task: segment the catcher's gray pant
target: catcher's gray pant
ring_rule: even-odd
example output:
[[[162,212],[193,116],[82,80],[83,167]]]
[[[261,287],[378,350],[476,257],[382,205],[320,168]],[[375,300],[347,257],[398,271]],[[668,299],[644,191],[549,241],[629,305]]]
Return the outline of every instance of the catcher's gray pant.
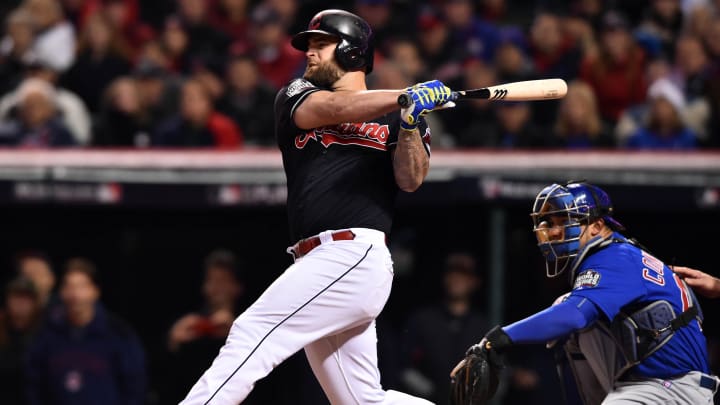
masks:
[[[718,384],[716,382],[714,391],[700,385],[701,378],[717,379],[717,377],[705,375],[699,372],[691,372],[679,378],[665,380],[661,379],[647,379],[639,381],[630,381],[616,382],[614,387],[601,404],[606,405],[632,405],[643,404],[702,405],[713,404],[713,397],[717,389]]]
[[[228,339],[211,366],[193,387],[182,404],[236,405],[245,399],[257,381],[269,374],[274,367],[299,350],[304,349],[313,371],[330,401],[334,405],[388,404],[433,405],[428,401],[395,391],[384,391],[381,386],[377,362],[375,320],[389,297],[393,275],[392,261],[382,232],[361,228],[351,228],[356,236],[354,240],[333,241],[328,230],[320,234],[322,244],[294,263],[233,323]]]

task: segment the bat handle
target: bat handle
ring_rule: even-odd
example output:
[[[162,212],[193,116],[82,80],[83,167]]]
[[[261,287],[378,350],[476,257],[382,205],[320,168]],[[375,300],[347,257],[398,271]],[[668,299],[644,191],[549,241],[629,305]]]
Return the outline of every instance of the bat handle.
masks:
[[[410,95],[406,93],[402,93],[404,94],[399,95],[397,101],[398,105],[402,108],[406,108],[410,106],[411,103],[412,105],[412,99]]]
[[[402,93],[404,94],[399,95],[397,101],[398,105],[402,108],[406,108],[410,106],[412,103],[412,99],[410,95],[406,93]],[[451,94],[451,96],[449,101],[455,101],[458,99],[459,93],[454,91]]]

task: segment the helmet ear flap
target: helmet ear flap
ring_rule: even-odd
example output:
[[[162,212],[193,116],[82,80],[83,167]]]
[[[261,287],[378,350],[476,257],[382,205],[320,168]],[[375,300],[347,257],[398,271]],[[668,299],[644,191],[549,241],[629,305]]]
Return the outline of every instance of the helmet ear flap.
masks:
[[[341,39],[340,43],[336,46],[335,55],[337,60],[342,68],[349,71],[362,69],[366,64],[366,60],[364,56],[364,51],[359,47],[351,45],[346,39]]]

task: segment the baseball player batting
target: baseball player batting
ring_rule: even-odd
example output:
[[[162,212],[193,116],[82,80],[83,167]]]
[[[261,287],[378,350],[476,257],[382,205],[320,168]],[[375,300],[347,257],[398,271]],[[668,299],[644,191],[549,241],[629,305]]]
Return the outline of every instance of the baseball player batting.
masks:
[[[492,371],[502,366],[501,353],[518,344],[540,343],[560,339],[555,346],[561,350],[561,381],[571,381],[567,393],[578,391],[568,403],[617,405],[624,404],[711,404],[718,387],[718,378],[709,374],[706,342],[701,330],[702,312],[691,290],[669,267],[637,243],[621,234],[624,228],[613,216],[613,209],[608,195],[598,187],[585,183],[551,184],[538,194],[531,214],[539,247],[546,260],[547,277],[556,277],[566,272],[573,290],[548,309],[510,325],[491,329],[480,343],[470,348],[467,355],[451,373],[454,404],[482,404],[491,396],[497,380]],[[475,386],[483,388],[483,392],[473,392]]]
[[[430,131],[422,115],[449,102],[451,91],[439,81],[421,83],[404,90],[367,91],[365,77],[373,68],[372,31],[367,23],[356,15],[340,10],[326,10],[312,17],[307,30],[292,37],[292,45],[306,54],[307,66],[303,77],[292,81],[278,92],[275,103],[275,131],[287,178],[289,227],[293,245],[287,249],[295,261],[233,324],[226,342],[210,367],[193,387],[182,404],[238,404],[244,400],[257,381],[294,353],[302,349],[331,404],[431,404],[427,401],[398,392],[382,390],[377,366],[375,320],[389,297],[393,275],[392,261],[386,243],[392,222],[395,199],[399,189],[412,192],[419,187],[428,172]],[[397,97],[404,93],[412,98],[412,104],[398,115]]]

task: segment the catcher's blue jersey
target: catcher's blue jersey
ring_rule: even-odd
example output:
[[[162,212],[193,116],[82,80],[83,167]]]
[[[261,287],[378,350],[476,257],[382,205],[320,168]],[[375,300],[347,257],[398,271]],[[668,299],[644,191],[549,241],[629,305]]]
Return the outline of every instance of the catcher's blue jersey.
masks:
[[[594,303],[611,322],[625,306],[637,304],[648,304],[655,301],[664,300],[670,303],[677,317],[691,305],[698,305],[691,290],[662,262],[648,253],[629,243],[612,243],[606,247],[586,257],[577,269],[572,294],[586,298]],[[706,342],[699,323],[695,318],[688,325],[677,330],[672,338],[658,350],[631,370],[632,374],[645,377],[666,378],[684,374],[690,371],[701,371],[709,374],[707,358]],[[623,236],[616,233],[612,237],[624,240]]]

